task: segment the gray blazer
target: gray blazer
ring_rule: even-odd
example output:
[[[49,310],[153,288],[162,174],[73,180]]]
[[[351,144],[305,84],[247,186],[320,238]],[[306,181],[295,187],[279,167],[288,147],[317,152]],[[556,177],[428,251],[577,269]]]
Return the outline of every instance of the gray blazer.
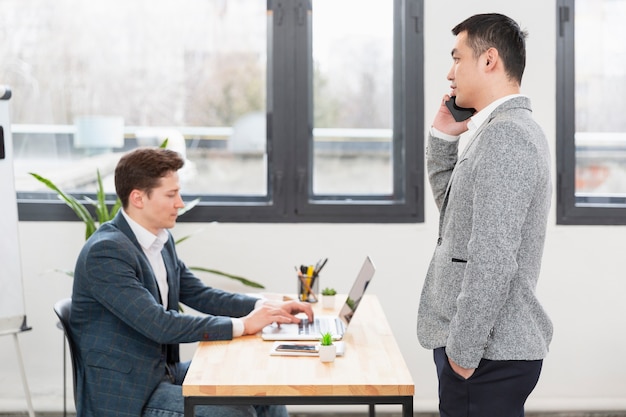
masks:
[[[535,289],[539,275],[552,190],[549,151],[545,134],[532,118],[529,98],[516,96],[497,107],[458,157],[458,142],[449,142],[429,135],[427,153],[428,175],[436,203],[440,211],[439,238],[423,287],[418,314],[417,334],[420,342],[427,350],[445,346],[448,356],[458,364],[467,368],[477,368],[481,358],[496,360],[536,360],[545,358],[552,335],[552,323],[536,298]]]
[[[77,260],[72,298],[71,329],[75,336],[81,364],[78,371],[76,404],[77,414],[82,417],[107,416],[139,417],[147,400],[165,375],[166,362],[178,362],[178,343],[214,340],[227,340],[232,338],[232,320],[228,317],[240,317],[249,313],[254,307],[257,298],[230,293],[206,286],[194,275],[177,256],[172,235],[162,250],[169,290],[167,311],[162,306],[156,280],[148,260],[123,215],[119,212],[113,220],[102,225],[85,244]],[[179,302],[208,315],[201,316],[178,313]]]

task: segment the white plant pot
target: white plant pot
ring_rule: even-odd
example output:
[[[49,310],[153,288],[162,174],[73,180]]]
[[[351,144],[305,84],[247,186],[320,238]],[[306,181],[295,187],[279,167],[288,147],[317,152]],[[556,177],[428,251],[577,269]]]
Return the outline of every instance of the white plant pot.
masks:
[[[324,346],[320,345],[319,348],[319,357],[321,362],[332,362],[335,360],[336,354],[336,345],[332,345],[328,346]]]
[[[322,295],[322,304],[323,308],[328,309],[334,309],[335,305],[335,300],[336,296],[334,295]]]

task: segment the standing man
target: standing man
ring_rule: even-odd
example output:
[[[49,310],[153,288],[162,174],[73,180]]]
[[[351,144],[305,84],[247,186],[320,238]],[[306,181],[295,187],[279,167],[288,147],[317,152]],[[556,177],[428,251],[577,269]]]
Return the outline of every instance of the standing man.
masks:
[[[177,255],[173,238],[168,229],[174,227],[179,209],[183,208],[177,171],[183,166],[183,159],[172,150],[139,148],[121,157],[115,171],[115,188],[123,207],[111,222],[103,224],[87,241],[78,258],[75,270],[70,326],[76,340],[81,365],[78,371],[76,395],[77,415],[84,417],[126,416],[131,417],[182,417],[184,406],[181,385],[190,363],[179,363],[178,344],[197,341],[224,340],[247,334],[255,334],[268,324],[299,322],[293,313],[304,312],[311,319],[313,315],[310,304],[297,302],[273,303],[208,287],[193,275]],[[226,416],[275,417],[288,415],[285,406],[207,406],[197,408],[197,416],[221,417]],[[207,315],[201,316],[184,314],[179,311],[179,302]]]
[[[453,64],[447,78],[451,83],[451,93],[443,98],[428,137],[427,167],[430,184],[440,213],[438,242],[425,280],[419,307],[417,333],[423,347],[433,349],[439,382],[440,416],[445,417],[520,417],[524,415],[524,403],[536,385],[552,335],[552,323],[536,298],[535,291],[540,269],[551,197],[550,158],[546,137],[532,117],[529,98],[519,94],[526,59],[525,44],[526,33],[511,18],[498,14],[483,14],[470,17],[451,30],[457,38],[452,51]],[[465,121],[456,122],[445,104],[454,95],[458,106],[475,109],[473,116]],[[459,136],[467,131],[469,140],[462,153],[458,155]]]

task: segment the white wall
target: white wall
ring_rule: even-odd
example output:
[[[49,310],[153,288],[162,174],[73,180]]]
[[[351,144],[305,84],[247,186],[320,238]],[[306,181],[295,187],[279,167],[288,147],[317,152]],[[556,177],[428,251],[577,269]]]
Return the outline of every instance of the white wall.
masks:
[[[415,410],[436,410],[436,378],[431,353],[419,347],[415,334],[417,305],[423,279],[437,236],[437,212],[427,193],[426,223],[414,225],[369,225],[179,224],[173,233],[180,237],[203,226],[205,230],[179,246],[180,255],[190,265],[209,266],[248,276],[263,282],[271,292],[294,292],[293,266],[298,263],[314,262],[321,257],[330,257],[322,278],[322,285],[330,284],[346,292],[365,255],[372,256],[378,270],[370,290],[380,298],[416,384]],[[550,224],[538,292],[555,325],[554,339],[538,386],[528,403],[528,408],[534,410],[573,409],[626,409],[626,365],[620,360],[626,348],[624,319],[626,315],[626,278],[623,267],[625,231],[622,227],[576,227],[556,226],[553,215]],[[62,406],[62,333],[57,329],[52,307],[55,301],[71,294],[71,278],[53,271],[56,267],[71,269],[82,243],[83,229],[80,223],[21,222],[20,227],[26,306],[29,322],[33,330],[19,336],[36,411],[60,410]],[[447,74],[453,38],[449,29],[471,14],[495,11],[511,15],[529,30],[527,70],[522,91],[531,97],[535,116],[545,130],[554,150],[555,130],[555,1],[529,0],[522,2],[483,1],[479,2],[425,0],[425,81],[426,125],[430,124],[440,98],[448,89]],[[22,391],[11,339],[0,337],[0,357],[5,358],[0,376],[0,411],[26,409]],[[207,283],[239,291],[248,291],[225,280],[206,276]],[[191,356],[194,345],[184,348],[184,355]]]

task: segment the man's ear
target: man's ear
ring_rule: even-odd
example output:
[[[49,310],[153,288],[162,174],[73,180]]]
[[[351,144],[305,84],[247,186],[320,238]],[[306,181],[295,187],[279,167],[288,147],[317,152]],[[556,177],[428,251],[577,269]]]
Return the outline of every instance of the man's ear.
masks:
[[[143,192],[139,190],[135,189],[133,189],[130,194],[129,197],[129,204],[136,208],[143,208],[143,204],[144,204],[143,200],[145,196]]]
[[[484,53],[485,65],[487,68],[492,69],[495,67],[499,60],[499,55],[497,49],[493,48],[490,48]]]

